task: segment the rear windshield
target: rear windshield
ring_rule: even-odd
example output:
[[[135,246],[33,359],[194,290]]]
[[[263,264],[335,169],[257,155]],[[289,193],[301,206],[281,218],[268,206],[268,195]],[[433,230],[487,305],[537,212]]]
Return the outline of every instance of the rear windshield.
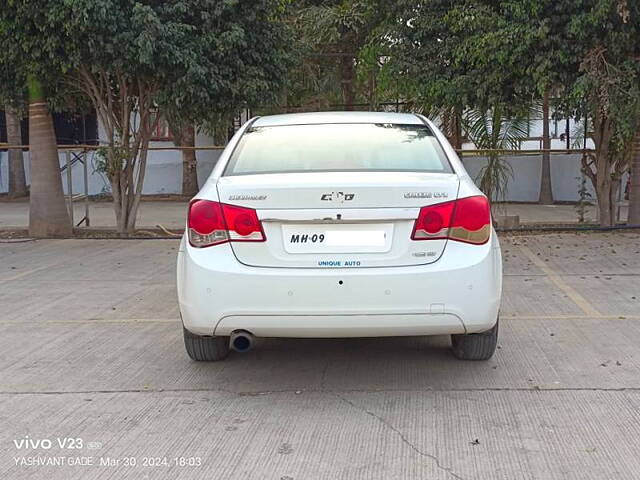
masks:
[[[292,125],[249,128],[241,138],[233,153],[225,171],[225,175],[321,171],[410,171],[451,173],[451,168],[443,150],[432,132],[427,126],[395,124],[314,124],[310,125]]]

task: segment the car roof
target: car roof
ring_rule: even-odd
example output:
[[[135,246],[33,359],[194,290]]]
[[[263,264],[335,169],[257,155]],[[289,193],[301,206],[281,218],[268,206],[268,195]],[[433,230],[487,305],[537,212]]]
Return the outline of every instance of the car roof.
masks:
[[[423,121],[415,114],[387,112],[315,112],[273,115],[258,117],[252,125],[255,127],[272,126],[293,125],[347,123],[379,123],[402,124],[424,125]]]

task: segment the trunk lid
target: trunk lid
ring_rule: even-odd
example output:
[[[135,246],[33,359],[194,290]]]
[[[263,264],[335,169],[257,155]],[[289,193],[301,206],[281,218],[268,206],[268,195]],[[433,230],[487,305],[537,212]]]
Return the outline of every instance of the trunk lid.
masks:
[[[446,247],[446,240],[414,241],[410,238],[420,207],[457,199],[459,183],[458,175],[446,173],[389,172],[312,172],[306,173],[292,173],[224,176],[218,180],[217,191],[221,202],[255,209],[262,223],[266,237],[266,242],[232,242],[231,246],[236,257],[243,264],[261,267],[306,268],[343,268],[384,267],[416,265],[436,262]]]

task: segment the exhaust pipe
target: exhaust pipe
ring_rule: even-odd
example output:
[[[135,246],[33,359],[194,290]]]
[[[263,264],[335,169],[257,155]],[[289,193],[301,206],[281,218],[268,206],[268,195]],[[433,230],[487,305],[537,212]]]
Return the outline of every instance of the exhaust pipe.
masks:
[[[230,340],[230,347],[234,350],[241,353],[249,351],[253,347],[254,341],[254,337],[251,333],[242,330],[238,330],[231,333]]]

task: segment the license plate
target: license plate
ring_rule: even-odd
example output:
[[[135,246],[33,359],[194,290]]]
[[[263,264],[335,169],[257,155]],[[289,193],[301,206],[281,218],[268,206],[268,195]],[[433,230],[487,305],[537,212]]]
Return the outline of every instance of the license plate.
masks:
[[[317,225],[282,225],[282,231],[285,251],[289,253],[382,253],[390,251],[393,233],[393,224],[343,225],[321,224]]]

